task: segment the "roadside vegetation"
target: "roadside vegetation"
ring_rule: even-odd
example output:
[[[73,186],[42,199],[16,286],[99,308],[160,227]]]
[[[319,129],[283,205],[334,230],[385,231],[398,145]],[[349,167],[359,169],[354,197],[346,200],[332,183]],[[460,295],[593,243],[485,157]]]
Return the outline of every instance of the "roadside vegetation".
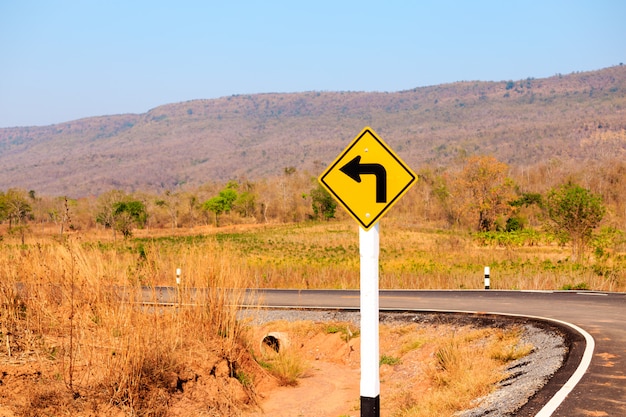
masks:
[[[380,328],[381,349],[380,364],[381,400],[381,415],[401,417],[451,416],[460,411],[472,408],[472,401],[491,392],[494,385],[505,377],[504,369],[506,365],[529,354],[534,347],[521,341],[522,329],[514,326],[507,329],[445,323],[432,324],[395,322],[382,324]],[[257,330],[257,334],[266,334],[269,330],[289,335],[289,341],[279,353],[267,348],[257,353],[266,368],[278,375],[284,385],[290,385],[301,376],[308,378],[321,371],[316,368],[320,361],[332,364],[337,371],[333,383],[345,390],[346,379],[357,377],[360,364],[360,342],[357,325],[347,322],[320,323],[307,320],[298,322],[274,321],[266,323]],[[359,410],[358,388],[357,394],[343,405],[342,415],[352,415]]]
[[[255,182],[242,179],[186,191],[172,191],[157,195],[112,190],[101,195],[77,200],[38,195],[33,191],[14,189],[0,191],[0,354],[4,363],[0,391],[15,415],[132,415],[151,416],[190,415],[200,410],[207,415],[235,415],[257,404],[257,387],[269,378],[290,385],[307,372],[300,356],[263,357],[255,355],[247,326],[236,319],[235,303],[243,297],[243,288],[359,288],[358,227],[317,184],[313,175],[286,167],[281,177]],[[626,291],[626,163],[622,161],[586,167],[584,171],[548,162],[535,172],[512,168],[490,156],[470,156],[445,169],[425,168],[418,172],[419,181],[381,222],[380,288],[421,289],[483,289],[483,268],[491,267],[491,289],[583,290]],[[156,290],[161,285],[181,288],[179,305],[169,308],[139,308],[118,299],[122,294],[131,302],[141,286]],[[465,340],[440,338],[444,344],[433,349],[440,368],[449,369],[449,361],[464,358]],[[381,351],[381,367],[400,367],[407,352]],[[410,396],[403,396],[406,415],[417,415]],[[185,289],[202,287],[208,290],[192,300]],[[441,386],[450,387],[447,377],[433,371]],[[359,337],[353,333],[337,335],[351,341]],[[176,269],[182,270],[180,287],[176,286]]]
[[[353,223],[345,222],[266,227],[234,226],[226,228],[203,227],[194,234],[151,235],[141,229],[133,239],[116,239],[107,231],[76,232],[28,235],[22,245],[20,236],[9,236],[0,243],[0,319],[0,358],[4,366],[0,391],[6,409],[18,416],[70,414],[88,416],[117,415],[121,416],[236,415],[257,408],[258,388],[270,380],[279,385],[297,385],[300,378],[308,375],[307,355],[295,350],[273,355],[257,353],[253,328],[238,320],[235,304],[243,301],[243,288],[266,285],[289,287],[305,285],[301,273],[318,287],[355,287],[359,253],[354,244],[341,244],[356,237]],[[414,329],[392,330],[388,339],[403,341],[382,349],[381,368],[400,366],[414,350],[428,345],[438,363],[424,362],[425,371],[434,387],[453,389],[442,378],[465,367],[466,342],[477,343],[474,333],[440,328],[425,336]],[[489,348],[482,351],[491,364],[487,379],[471,377],[475,387],[457,387],[467,393],[453,404],[445,403],[450,410],[461,407],[476,396],[488,391],[493,383],[502,378],[502,363],[501,356]],[[178,304],[168,308],[140,307],[134,305],[141,287],[153,288],[156,301],[158,285],[176,286],[176,269],[181,268]],[[309,337],[316,333],[335,336],[340,344],[358,346],[359,330],[338,322],[302,327],[291,334]],[[517,349],[518,333],[502,336],[495,330],[480,335],[481,345],[508,339],[509,349]],[[415,416],[416,400],[395,388],[393,392],[402,397],[403,411]],[[409,247],[430,238],[428,234],[414,233]],[[208,292],[191,297],[188,288],[207,288]],[[385,249],[396,257],[402,256],[400,246]],[[405,231],[390,231],[390,236],[406,237]],[[464,371],[476,373],[475,367]]]
[[[3,411],[19,416],[60,415],[107,416],[123,415],[138,416],[192,415],[202,408],[211,415],[235,415],[245,406],[254,404],[253,386],[237,382],[240,375],[253,374],[256,366],[246,348],[245,329],[236,319],[239,291],[246,283],[237,266],[225,264],[218,253],[198,253],[194,246],[176,248],[176,252],[128,251],[124,246],[89,240],[84,236],[73,236],[60,239],[55,236],[15,245],[4,241],[0,253],[0,329],[2,368],[1,384]],[[194,259],[193,267],[185,265],[185,285],[208,289],[191,300],[187,292],[180,291],[179,307],[138,307],[140,284],[153,288],[160,272],[182,259]]]
[[[421,169],[416,186],[407,193],[381,222],[381,288],[481,288],[481,272],[486,265],[491,267],[493,289],[579,289],[621,291],[626,290],[626,161],[613,161],[599,166],[573,167],[547,163],[534,172],[512,168],[490,156],[469,156],[444,169]],[[0,238],[9,246],[17,243],[27,248],[41,236],[54,236],[61,241],[69,236],[78,236],[103,251],[125,252],[127,256],[143,257],[147,254],[201,247],[213,253],[217,250],[241,269],[252,287],[288,288],[358,288],[358,227],[311,175],[288,166],[280,177],[256,182],[242,180],[210,185],[191,191],[177,191],[154,195],[113,190],[96,197],[76,200],[59,197],[37,196],[34,191],[11,189],[0,193]],[[164,285],[170,282],[173,261],[168,272],[158,272],[152,278]],[[145,274],[142,266],[126,272],[141,283]]]

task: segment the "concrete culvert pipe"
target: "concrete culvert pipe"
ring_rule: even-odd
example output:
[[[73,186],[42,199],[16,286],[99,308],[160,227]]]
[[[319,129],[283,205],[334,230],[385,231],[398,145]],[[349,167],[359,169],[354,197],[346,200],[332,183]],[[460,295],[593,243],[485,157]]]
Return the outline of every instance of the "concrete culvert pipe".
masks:
[[[281,332],[271,332],[264,336],[261,342],[261,351],[265,351],[270,349],[274,352],[279,353],[288,346],[289,342],[288,338],[286,334]]]

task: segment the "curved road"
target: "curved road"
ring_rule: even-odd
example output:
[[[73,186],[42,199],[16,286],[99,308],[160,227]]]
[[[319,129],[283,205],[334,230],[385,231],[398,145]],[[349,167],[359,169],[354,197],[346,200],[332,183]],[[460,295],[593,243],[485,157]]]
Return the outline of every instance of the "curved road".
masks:
[[[590,365],[580,381],[551,415],[564,417],[585,416],[626,416],[626,293],[574,292],[535,292],[484,290],[478,291],[380,290],[379,297],[381,310],[448,311],[517,315],[539,317],[570,323],[581,328],[593,336],[595,347]],[[260,304],[268,307],[325,308],[359,308],[359,290],[254,290],[255,297]],[[557,375],[524,411],[525,415],[534,415],[533,410],[539,410],[549,399],[546,395],[553,396],[568,380]],[[577,357],[583,356],[584,340],[580,337]]]

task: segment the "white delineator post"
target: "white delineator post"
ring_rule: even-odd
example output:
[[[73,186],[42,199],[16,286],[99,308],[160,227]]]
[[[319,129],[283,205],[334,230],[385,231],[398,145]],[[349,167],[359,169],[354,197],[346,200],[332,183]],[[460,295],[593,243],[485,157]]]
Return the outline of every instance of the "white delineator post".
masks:
[[[377,223],[367,231],[360,227],[359,239],[360,243],[360,320],[361,368],[360,391],[361,417],[379,417],[380,413],[379,347],[379,249],[380,245],[379,234],[379,224]]]
[[[180,307],[181,302],[182,303],[180,291],[181,277],[181,268],[177,268],[176,270],[176,274],[177,294],[177,301]]]
[[[490,288],[490,268],[489,266],[485,266],[484,269],[484,286],[485,290],[491,289]]]

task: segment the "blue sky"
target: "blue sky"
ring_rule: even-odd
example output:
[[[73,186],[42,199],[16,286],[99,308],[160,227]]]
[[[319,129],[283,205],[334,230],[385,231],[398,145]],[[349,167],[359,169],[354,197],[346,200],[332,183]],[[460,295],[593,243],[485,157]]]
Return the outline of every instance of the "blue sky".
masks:
[[[54,124],[91,116],[144,112],[163,104],[196,99],[269,92],[336,91],[397,91],[464,80],[498,81],[545,77],[604,68],[626,62],[626,2],[620,0],[458,1],[440,0],[408,1],[299,1],[91,0],[0,0],[0,127]]]

